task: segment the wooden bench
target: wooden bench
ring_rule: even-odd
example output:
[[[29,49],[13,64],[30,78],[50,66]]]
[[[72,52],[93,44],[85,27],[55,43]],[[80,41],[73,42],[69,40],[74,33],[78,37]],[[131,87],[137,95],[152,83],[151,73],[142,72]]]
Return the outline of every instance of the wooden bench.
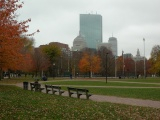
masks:
[[[52,85],[45,85],[46,92],[48,95],[48,92],[52,90]]]
[[[80,98],[81,95],[86,95],[86,99],[90,99],[88,98],[93,94],[89,94],[89,90],[81,88],[79,88],[67,87],[69,95],[70,98],[72,94],[77,94],[77,98]]]
[[[31,91],[39,91],[40,92],[44,89],[46,88],[42,88],[41,85],[42,84],[36,83],[30,83]]]
[[[62,91],[60,86],[46,85],[45,84],[46,91],[47,95],[49,91],[52,91],[52,94],[55,94],[55,92],[58,92],[60,96],[63,92],[64,93],[63,89]]]

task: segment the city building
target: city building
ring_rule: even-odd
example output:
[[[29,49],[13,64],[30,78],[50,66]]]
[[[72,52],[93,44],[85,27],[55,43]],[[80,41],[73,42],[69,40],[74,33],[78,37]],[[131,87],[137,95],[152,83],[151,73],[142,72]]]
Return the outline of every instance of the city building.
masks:
[[[86,40],[87,46],[88,48],[92,48],[96,49],[97,48],[97,44],[100,43],[102,43],[102,16],[98,14],[80,14],[80,34],[85,37],[83,38]]]
[[[79,31],[79,35],[74,39],[73,44],[72,51],[80,51],[85,48],[87,47],[86,41],[82,35],[81,35]]]
[[[111,53],[115,56],[117,56],[118,55],[117,50],[117,38],[113,37],[110,37],[108,41],[108,43],[101,43],[97,44],[97,49],[100,49],[101,47],[105,47],[109,50],[113,52]]]
[[[113,37],[110,37],[108,41],[108,42],[111,46],[111,50],[114,56],[117,56],[118,55],[117,50],[117,38]]]
[[[144,56],[141,56],[140,53],[139,49],[137,49],[137,53],[135,57],[134,58],[133,57],[134,61],[139,61],[144,60]]]
[[[130,53],[127,53],[123,54],[124,59],[133,59],[133,55]]]
[[[113,50],[111,49],[112,47],[110,43],[99,43],[97,46],[98,50],[99,49],[102,47],[104,47],[111,51]]]

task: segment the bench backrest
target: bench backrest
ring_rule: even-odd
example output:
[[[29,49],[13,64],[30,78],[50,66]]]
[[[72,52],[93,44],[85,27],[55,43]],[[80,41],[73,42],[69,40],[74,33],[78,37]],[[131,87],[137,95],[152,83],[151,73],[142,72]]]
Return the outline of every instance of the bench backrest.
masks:
[[[52,85],[49,85],[45,84],[45,87],[48,88],[52,88]]]
[[[32,87],[36,87],[34,86],[39,87],[42,85],[38,83],[30,83],[31,88]]]
[[[34,83],[30,83],[30,86],[33,87],[35,86]]]
[[[41,84],[37,83],[30,83],[31,89],[31,90],[35,89],[35,91],[37,91],[41,90]]]
[[[80,88],[78,88],[76,89],[80,92],[89,92],[89,90]]]
[[[53,86],[52,84],[52,88],[57,89],[61,89],[61,87],[59,86]]]
[[[77,91],[77,88],[69,87],[66,88],[70,91]]]

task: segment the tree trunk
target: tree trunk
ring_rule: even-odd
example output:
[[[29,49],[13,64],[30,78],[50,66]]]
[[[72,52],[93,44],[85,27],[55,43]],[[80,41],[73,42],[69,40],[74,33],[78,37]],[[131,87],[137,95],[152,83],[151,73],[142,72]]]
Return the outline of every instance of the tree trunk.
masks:
[[[2,78],[2,69],[0,67],[0,81]]]

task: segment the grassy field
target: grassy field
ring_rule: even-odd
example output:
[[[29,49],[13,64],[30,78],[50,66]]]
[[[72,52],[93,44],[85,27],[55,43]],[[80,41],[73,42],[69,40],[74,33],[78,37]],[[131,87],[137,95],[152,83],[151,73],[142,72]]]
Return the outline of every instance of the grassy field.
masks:
[[[48,84],[63,85],[72,85],[87,86],[121,86],[126,87],[124,86],[135,87],[160,87],[160,83],[141,83],[143,82],[139,83],[128,82],[122,81],[115,81],[117,82],[113,81],[108,81],[107,83],[104,81],[87,81],[81,80],[83,81],[78,80],[74,81],[75,80],[70,81],[72,80],[68,81],[57,81],[51,82]],[[44,83],[46,84],[49,82]]]
[[[35,81],[35,79],[31,77],[17,77],[9,79],[4,79],[0,80],[0,84],[12,84],[21,83],[25,81],[31,82]]]
[[[105,79],[98,79],[100,80],[95,79],[89,80],[85,79],[85,80],[80,79],[63,81],[62,80],[60,81],[46,82],[42,84],[47,84],[60,85],[65,90],[67,90],[67,86],[71,86],[76,87],[86,88],[93,94],[105,95],[114,96],[124,97],[133,98],[145,99],[156,100],[160,101],[160,79],[157,79],[152,78],[148,79],[120,79],[114,80],[110,79],[106,84]]]
[[[67,90],[67,86],[73,86],[78,87],[85,88],[89,89],[90,93],[95,94],[113,96],[125,97],[132,98],[147,99],[160,101],[160,79],[158,78],[137,79],[108,79],[108,83],[105,82],[105,78],[93,79],[86,78],[80,79],[82,78],[75,79],[69,80],[71,79],[61,78],[56,79],[50,78],[48,79],[52,82],[48,82],[48,81],[42,84],[49,84],[58,85],[62,86],[62,89]],[[17,78],[7,79],[0,81],[0,84],[14,84],[25,81],[32,82],[34,81],[34,78],[28,77],[24,78],[24,77],[20,78]]]
[[[109,120],[130,120],[138,120],[142,119],[149,120],[159,120],[160,118],[160,109],[149,108],[145,107],[140,107],[125,105],[119,104],[115,104],[104,102],[94,102],[90,100],[83,100],[74,98],[64,97],[56,95],[52,95],[38,92],[33,92],[25,90],[23,90],[20,88],[10,85],[0,85],[0,109],[1,107],[0,118],[2,120],[29,120],[27,119],[34,120],[46,120],[50,119],[61,120],[59,119],[68,120],[74,120],[78,119],[83,120],[100,120],[104,119]]]

